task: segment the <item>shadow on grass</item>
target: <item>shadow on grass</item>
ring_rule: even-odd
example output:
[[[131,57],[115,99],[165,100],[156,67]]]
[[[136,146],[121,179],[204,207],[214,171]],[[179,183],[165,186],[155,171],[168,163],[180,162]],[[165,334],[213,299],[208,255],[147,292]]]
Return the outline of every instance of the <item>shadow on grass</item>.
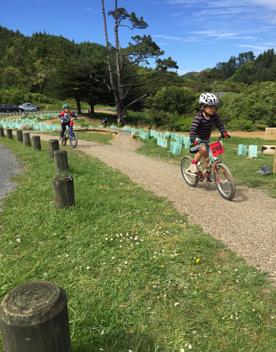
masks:
[[[108,335],[104,335],[100,337],[102,338],[97,337],[94,341],[88,342],[81,345],[75,346],[73,349],[74,352],[94,352],[98,351],[113,352],[130,352],[128,351],[137,352],[163,352],[166,350],[154,341],[152,337],[146,334],[141,333],[137,333],[129,334],[123,331],[117,331],[119,332],[114,334]]]

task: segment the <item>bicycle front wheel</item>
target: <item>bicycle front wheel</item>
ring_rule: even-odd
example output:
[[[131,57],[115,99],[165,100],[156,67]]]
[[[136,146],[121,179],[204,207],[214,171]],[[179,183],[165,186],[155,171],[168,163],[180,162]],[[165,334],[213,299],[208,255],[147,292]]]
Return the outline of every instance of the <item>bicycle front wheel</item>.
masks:
[[[217,188],[220,194],[224,199],[229,200],[229,201],[233,199],[235,195],[235,185],[234,180],[231,173],[229,169],[226,165],[222,163],[218,163],[215,167],[215,180]]]
[[[75,132],[72,132],[72,135],[70,137],[70,144],[72,148],[76,148],[78,143],[78,140],[76,135]]]
[[[192,161],[192,158],[191,157],[187,155],[181,161],[180,167],[181,169],[181,173],[183,178],[188,185],[192,187],[196,187],[198,183],[198,178],[196,174],[192,174],[187,172],[187,170],[190,166]]]
[[[66,146],[67,141],[68,137],[66,133],[67,132],[65,132],[62,138],[62,141],[61,142],[63,146]]]

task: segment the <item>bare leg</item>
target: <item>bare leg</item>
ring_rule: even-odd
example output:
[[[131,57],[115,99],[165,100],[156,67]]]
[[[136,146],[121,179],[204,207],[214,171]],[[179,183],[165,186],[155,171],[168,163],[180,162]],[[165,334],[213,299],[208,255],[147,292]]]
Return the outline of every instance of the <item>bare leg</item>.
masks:
[[[208,165],[208,155],[209,157],[208,152],[206,146],[202,146],[199,152],[195,154],[194,159],[194,160],[197,164],[202,158],[206,159],[206,166],[207,164],[206,168]]]

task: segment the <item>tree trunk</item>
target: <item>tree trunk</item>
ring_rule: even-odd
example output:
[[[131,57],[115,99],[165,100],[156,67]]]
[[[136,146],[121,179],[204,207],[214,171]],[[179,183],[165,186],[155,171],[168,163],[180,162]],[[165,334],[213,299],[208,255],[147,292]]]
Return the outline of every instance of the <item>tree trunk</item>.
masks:
[[[82,112],[81,111],[81,104],[79,99],[77,98],[75,98],[78,112],[79,116]]]
[[[0,324],[3,337],[4,352],[71,352],[68,317],[66,292],[54,284],[50,282],[37,281],[28,283],[16,288],[6,295],[0,306]]]
[[[91,114],[95,114],[95,104],[90,102],[89,104],[90,108],[90,112]]]
[[[117,117],[117,121],[118,125],[123,125],[124,123],[124,115],[125,113],[123,105],[122,107],[120,100],[116,105]]]
[[[40,136],[33,136],[32,138],[33,148],[36,150],[41,150],[41,145]]]
[[[50,140],[49,141],[49,154],[51,158],[54,158],[54,151],[59,150],[59,141],[56,139],[52,139]]]
[[[111,65],[110,50],[109,40],[108,36],[107,23],[105,9],[105,4],[104,0],[102,0],[102,12],[104,23],[104,27],[105,39],[107,51],[107,60],[108,68],[110,83],[110,91],[112,91],[114,95],[115,93],[115,86],[113,78],[113,74]]]
[[[56,176],[53,181],[55,197],[55,203],[58,208],[67,208],[67,207],[75,205],[74,191],[74,187],[73,178],[70,176]]]

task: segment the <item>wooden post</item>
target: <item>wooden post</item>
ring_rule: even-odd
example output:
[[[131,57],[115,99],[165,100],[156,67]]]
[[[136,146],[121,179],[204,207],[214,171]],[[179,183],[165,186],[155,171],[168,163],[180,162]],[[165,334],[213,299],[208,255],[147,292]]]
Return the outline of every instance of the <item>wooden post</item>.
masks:
[[[37,150],[41,150],[41,145],[40,136],[32,136],[32,140],[33,148]]]
[[[56,139],[53,139],[49,140],[49,153],[50,157],[54,158],[54,152],[55,150],[59,150],[59,141]]]
[[[4,137],[5,136],[4,133],[4,128],[2,127],[0,127],[0,137]]]
[[[23,134],[22,130],[17,130],[17,139],[19,142],[23,142]]]
[[[7,135],[9,139],[13,139],[13,136],[12,129],[7,129]]]
[[[274,155],[273,169],[273,173],[276,174],[276,149]]]
[[[61,150],[57,150],[55,151],[54,152],[54,157],[55,165],[57,172],[64,172],[69,170],[68,160],[67,153],[66,151]]]
[[[74,188],[73,177],[69,176],[56,176],[54,179],[53,183],[54,187],[55,201],[57,207],[60,208],[64,208],[75,205],[74,192]]]
[[[24,132],[23,135],[23,144],[28,146],[32,146],[31,145],[30,133],[26,132]]]
[[[5,296],[0,307],[0,319],[3,338],[4,352],[71,352],[68,318],[67,300],[65,291],[52,283],[48,282],[37,281],[28,283],[16,288]]]

